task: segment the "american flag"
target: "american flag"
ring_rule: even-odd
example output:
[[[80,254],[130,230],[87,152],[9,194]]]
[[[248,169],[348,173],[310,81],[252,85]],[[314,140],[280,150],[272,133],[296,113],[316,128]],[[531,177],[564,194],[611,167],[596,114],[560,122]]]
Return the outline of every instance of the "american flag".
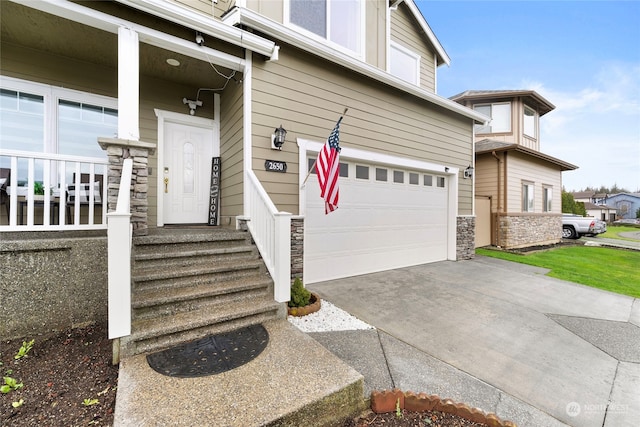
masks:
[[[340,117],[323,148],[320,151],[316,163],[317,175],[321,191],[321,196],[325,201],[325,214],[332,212],[338,208],[339,188],[338,184],[339,172],[339,155],[340,151],[339,142],[339,128],[342,118]]]

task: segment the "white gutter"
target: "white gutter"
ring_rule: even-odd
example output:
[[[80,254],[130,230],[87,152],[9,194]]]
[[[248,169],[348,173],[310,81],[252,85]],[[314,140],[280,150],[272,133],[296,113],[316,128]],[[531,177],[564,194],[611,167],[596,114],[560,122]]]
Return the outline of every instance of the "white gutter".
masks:
[[[212,61],[221,66],[237,71],[244,71],[244,59],[204,46],[200,46],[193,42],[146,27],[86,7],[78,4],[59,0],[41,0],[37,1],[27,0],[10,0],[15,3],[76,22],[114,34],[118,34],[118,29],[124,27],[138,33],[140,42],[183,54],[204,61]]]
[[[233,27],[224,24],[210,15],[203,14],[194,10],[166,0],[117,0],[118,2],[136,9],[167,20],[202,33],[208,34],[216,38],[276,60],[278,47],[273,42],[246,31]]]
[[[223,19],[224,23],[230,25],[244,25],[256,29],[269,36],[301,49],[395,88],[396,88],[449,110],[482,123],[487,122],[487,117],[469,108],[404,81],[380,69],[340,51],[336,50],[321,42],[305,36],[291,29],[265,17],[249,9],[235,7]]]

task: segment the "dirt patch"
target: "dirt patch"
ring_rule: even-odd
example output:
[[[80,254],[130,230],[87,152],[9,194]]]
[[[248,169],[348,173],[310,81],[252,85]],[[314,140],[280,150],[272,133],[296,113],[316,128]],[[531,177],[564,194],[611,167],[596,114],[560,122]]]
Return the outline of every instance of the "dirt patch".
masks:
[[[118,374],[118,367],[111,364],[112,345],[104,325],[95,325],[88,327],[68,330],[58,334],[47,336],[27,337],[23,339],[0,342],[0,356],[2,376],[15,379],[17,383],[24,385],[7,393],[0,393],[0,424],[15,426],[55,425],[64,426],[111,426],[113,421]],[[26,356],[16,360],[15,356],[24,342],[35,338],[33,346]],[[6,383],[3,377],[2,385]]]

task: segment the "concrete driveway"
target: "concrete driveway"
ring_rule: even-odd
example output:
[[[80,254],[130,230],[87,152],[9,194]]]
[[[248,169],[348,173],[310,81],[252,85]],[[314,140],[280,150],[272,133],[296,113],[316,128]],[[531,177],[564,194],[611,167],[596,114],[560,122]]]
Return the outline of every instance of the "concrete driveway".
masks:
[[[417,352],[438,360],[489,385],[515,401],[521,401],[549,416],[551,421],[574,426],[637,426],[640,419],[640,300],[594,289],[547,277],[544,269],[479,256],[473,261],[441,262],[314,284],[307,286],[327,300],[402,342]],[[408,385],[412,376],[420,376],[420,362],[404,367]],[[429,389],[407,388],[413,391],[430,393]],[[510,414],[497,414],[508,419]]]

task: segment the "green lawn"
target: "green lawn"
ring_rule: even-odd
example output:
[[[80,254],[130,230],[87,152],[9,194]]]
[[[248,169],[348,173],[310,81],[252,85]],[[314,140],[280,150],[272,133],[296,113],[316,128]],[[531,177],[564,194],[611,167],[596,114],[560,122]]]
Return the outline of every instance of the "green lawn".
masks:
[[[640,251],[631,251],[599,247],[579,246],[573,246],[522,255],[495,250],[491,250],[479,248],[475,251],[478,254],[550,269],[549,276],[609,291],[640,298]]]
[[[636,240],[620,236],[619,237],[619,233],[624,232],[635,232],[640,231],[640,227],[624,226],[608,225],[605,233],[598,235],[600,237],[625,240],[638,241]]]

